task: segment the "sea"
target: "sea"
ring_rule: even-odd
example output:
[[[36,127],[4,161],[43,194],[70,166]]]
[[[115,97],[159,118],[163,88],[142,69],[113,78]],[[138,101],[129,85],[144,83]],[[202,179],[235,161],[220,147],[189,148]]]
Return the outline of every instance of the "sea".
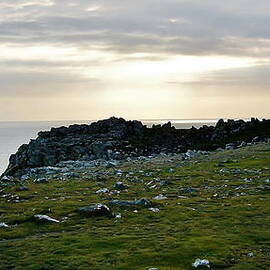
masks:
[[[44,131],[49,130],[54,127],[68,126],[72,124],[89,124],[95,121],[85,120],[80,120],[76,121],[28,121],[14,122],[0,122],[0,176],[7,167],[10,155],[16,153],[17,149],[23,144],[29,143],[31,139],[35,139],[39,131]],[[198,128],[204,125],[215,125],[218,119],[196,120],[190,120],[168,119],[150,119],[148,120],[141,120],[144,124],[150,127],[154,124],[163,124],[169,121],[177,128],[182,128],[184,129],[194,127]]]

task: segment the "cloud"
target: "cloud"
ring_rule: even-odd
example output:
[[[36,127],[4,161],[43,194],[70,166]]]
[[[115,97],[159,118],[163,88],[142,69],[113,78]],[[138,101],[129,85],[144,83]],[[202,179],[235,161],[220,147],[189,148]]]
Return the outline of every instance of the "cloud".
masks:
[[[131,91],[136,91],[152,93],[153,89],[162,94],[160,100],[164,100],[165,92],[178,91],[182,99],[194,95],[201,96],[206,93],[211,96],[259,95],[269,96],[269,81],[268,77],[270,57],[270,2],[266,0],[257,1],[255,5],[253,0],[236,0],[229,4],[221,1],[211,0],[200,1],[196,0],[144,0],[132,1],[112,0],[108,1],[102,0],[66,0],[2,0],[0,4],[0,97],[38,97],[61,95],[65,100],[65,95],[87,92],[97,93],[103,89],[108,94],[104,96],[104,101],[109,96],[119,95]],[[225,61],[229,61],[226,69],[222,68]],[[147,101],[150,95],[145,94]]]
[[[0,8],[4,9],[17,10],[32,7],[37,6],[41,6],[50,7],[55,5],[55,2],[51,0],[42,0],[36,1],[32,0],[28,1],[15,0],[15,1],[13,0],[12,3],[3,1],[4,2],[0,3]]]
[[[270,31],[268,26],[270,22],[270,17],[264,11],[270,9],[270,4],[265,0],[263,9],[261,4],[253,8],[250,1],[234,1],[234,9],[216,1],[206,1],[198,3],[198,1],[178,1],[174,0],[162,1],[140,1],[135,3],[116,0],[109,1],[93,1],[90,6],[88,1],[79,0],[76,4],[60,1],[47,1],[20,1],[16,3],[2,2],[3,6],[24,7],[26,14],[19,17],[15,13],[13,19],[2,21],[0,25],[1,39],[12,42],[30,42],[34,43],[55,42],[73,44],[77,46],[88,44],[100,44],[118,52],[135,51],[141,52],[146,51],[164,52],[178,54],[219,54],[238,55],[239,51],[248,56],[252,51],[255,57],[262,52],[254,52],[254,43],[257,43],[257,51],[265,51],[265,45],[269,46]],[[242,42],[249,39],[248,43]],[[6,10],[3,14],[7,15]]]

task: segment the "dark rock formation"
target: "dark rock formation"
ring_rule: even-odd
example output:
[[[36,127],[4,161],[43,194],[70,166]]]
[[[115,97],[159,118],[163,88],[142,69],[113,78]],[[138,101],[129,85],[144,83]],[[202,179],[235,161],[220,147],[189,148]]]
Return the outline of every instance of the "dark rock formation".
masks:
[[[89,161],[97,159],[114,160],[119,160],[131,157],[146,156],[161,152],[170,153],[184,152],[189,149],[202,150],[212,150],[219,147],[223,147],[228,143],[236,143],[251,142],[254,138],[254,142],[264,137],[270,137],[270,120],[264,120],[252,119],[248,122],[241,120],[236,121],[232,120],[225,121],[220,119],[216,126],[204,126],[198,129],[194,128],[188,129],[177,129],[172,126],[170,122],[164,125],[155,125],[151,128],[148,128],[138,121],[127,121],[121,118],[112,117],[106,120],[99,121],[88,125],[72,125],[68,127],[53,128],[49,131],[39,133],[37,139],[23,145],[18,149],[17,153],[11,156],[9,165],[3,176],[21,176],[30,168],[34,168],[48,166],[53,166],[62,161],[74,160]]]

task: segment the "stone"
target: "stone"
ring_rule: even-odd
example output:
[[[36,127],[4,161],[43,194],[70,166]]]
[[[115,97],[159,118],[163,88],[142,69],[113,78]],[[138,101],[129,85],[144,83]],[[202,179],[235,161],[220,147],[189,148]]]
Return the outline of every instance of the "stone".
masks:
[[[8,183],[13,181],[13,178],[9,176],[3,176],[0,180],[1,182]]]
[[[253,144],[257,143],[261,141],[263,141],[261,140],[263,139],[258,136],[257,136],[253,138],[251,142]]]
[[[160,211],[160,209],[158,208],[149,208],[150,211],[155,212],[155,213]]]
[[[21,186],[16,189],[18,191],[28,191],[29,189],[29,188],[25,186]]]
[[[192,263],[192,266],[196,268],[210,268],[210,264],[208,263],[210,263],[208,260],[204,259],[200,260],[202,259],[196,259],[194,263]]]
[[[119,182],[119,181],[115,183],[114,188],[117,190],[123,190],[128,189],[129,186],[124,184],[122,183],[124,182]]]
[[[6,223],[2,222],[0,224],[0,228],[8,228],[9,227]]]
[[[27,175],[22,175],[20,179],[20,180],[25,181],[30,179],[30,176],[26,174]]]
[[[225,149],[226,150],[232,150],[236,149],[236,144],[232,143],[228,143],[230,144],[226,144]]]
[[[169,199],[167,197],[161,194],[159,194],[159,195],[154,197],[155,200],[164,200]]]
[[[96,194],[105,193],[109,193],[109,189],[107,188],[101,188],[103,189],[98,189],[100,190],[96,191]]]
[[[106,165],[107,168],[113,168],[119,165],[119,161],[111,160],[112,161],[108,161]]]
[[[101,204],[96,204],[92,205],[79,208],[77,211],[78,213],[83,215],[87,217],[99,217],[101,216],[112,217],[112,213],[109,207],[105,205]]]
[[[121,175],[122,177],[123,171],[121,170],[117,170],[116,169],[115,174],[120,177]]]
[[[60,221],[50,217],[46,215],[41,215],[37,214],[39,215],[34,215],[34,219],[39,222],[50,223],[59,223]]]
[[[138,206],[149,207],[153,204],[148,200],[143,198],[142,199],[130,201],[122,200],[114,200],[110,201],[110,204],[118,206]]]
[[[196,157],[197,153],[197,152],[192,150],[188,150],[185,154],[187,158],[191,159]]]
[[[199,189],[190,187],[186,188],[184,188],[181,190],[185,193],[195,193],[199,191]]]
[[[245,141],[243,141],[238,145],[238,149],[239,148],[247,146],[247,143]]]
[[[45,178],[38,178],[34,180],[34,183],[48,183],[48,180]]]

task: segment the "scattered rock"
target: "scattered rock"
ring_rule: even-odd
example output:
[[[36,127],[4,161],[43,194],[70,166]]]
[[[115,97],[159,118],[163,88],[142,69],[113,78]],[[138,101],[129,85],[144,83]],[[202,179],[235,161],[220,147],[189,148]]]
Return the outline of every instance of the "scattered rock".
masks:
[[[105,193],[109,193],[109,189],[107,188],[101,188],[103,189],[98,189],[100,190],[96,191],[96,194]]]
[[[232,150],[236,149],[237,145],[236,147],[236,144],[232,143],[228,143],[230,144],[226,144],[225,149],[228,150]]]
[[[210,264],[208,260],[204,259],[200,260],[202,259],[196,259],[194,263],[192,263],[192,266],[196,268],[206,268],[204,267],[210,268]]]
[[[154,197],[155,200],[164,200],[169,199],[167,197],[162,194],[158,194],[160,195]]]
[[[8,228],[9,227],[6,223],[2,222],[0,224],[0,228]]]
[[[149,207],[153,204],[148,200],[143,198],[142,199],[130,201],[122,200],[114,200],[110,201],[110,204],[118,206],[138,206]]]
[[[46,215],[34,215],[34,219],[39,222],[50,223],[59,223],[60,221],[50,217]]]
[[[194,193],[199,192],[199,189],[190,187],[186,188],[182,188],[181,191],[185,193]]]
[[[150,211],[155,212],[159,212],[161,210],[158,208],[149,208]]]
[[[114,186],[115,189],[118,190],[123,190],[128,189],[129,186],[124,184],[122,183],[124,182],[116,182]]]
[[[30,176],[26,174],[27,175],[22,175],[20,179],[21,181],[25,181],[30,179]]]
[[[13,182],[13,177],[9,176],[3,176],[0,180],[0,181],[4,183],[8,183]]]
[[[45,178],[37,178],[39,179],[35,179],[34,182],[35,183],[48,183],[49,181]]]
[[[28,191],[29,189],[29,188],[25,186],[21,186],[17,188],[16,191]]]
[[[95,217],[104,216],[111,217],[112,215],[112,213],[109,207],[105,205],[101,204],[96,204],[94,205],[82,207],[77,210],[78,212],[79,213],[85,216],[90,217]]]
[[[197,154],[197,152],[193,150],[188,150],[185,154],[187,158],[192,159],[190,158],[195,158]]]

